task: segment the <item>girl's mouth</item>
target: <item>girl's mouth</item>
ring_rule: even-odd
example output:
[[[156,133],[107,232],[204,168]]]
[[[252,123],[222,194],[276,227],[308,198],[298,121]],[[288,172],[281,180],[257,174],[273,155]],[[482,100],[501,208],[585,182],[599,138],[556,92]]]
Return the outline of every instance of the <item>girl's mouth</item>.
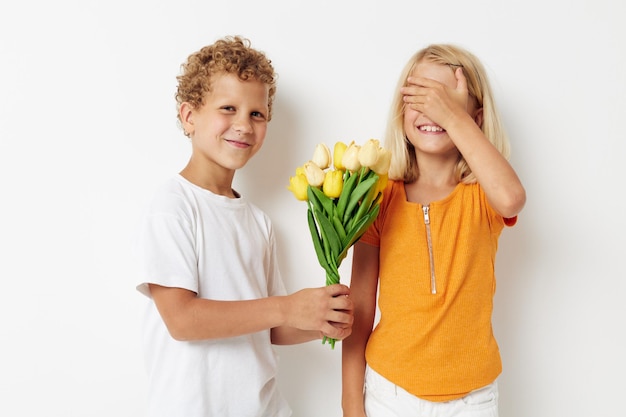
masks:
[[[420,125],[419,127],[418,125],[418,130],[424,132],[444,132],[444,129],[439,126],[435,125]]]

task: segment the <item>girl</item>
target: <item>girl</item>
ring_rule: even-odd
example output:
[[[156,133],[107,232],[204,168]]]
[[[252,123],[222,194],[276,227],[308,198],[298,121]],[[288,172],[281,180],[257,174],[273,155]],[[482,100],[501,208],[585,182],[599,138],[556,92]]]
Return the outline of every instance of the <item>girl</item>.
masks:
[[[393,153],[389,184],[385,190],[379,218],[354,247],[351,288],[355,319],[351,336],[343,342],[343,417],[412,416],[497,416],[497,377],[501,371],[501,361],[491,322],[495,284],[494,269],[498,238],[504,226],[513,226],[525,202],[525,189],[508,161],[509,145],[498,116],[485,70],[477,58],[467,51],[453,45],[431,45],[415,54],[404,67],[392,105],[386,136],[386,145]],[[377,296],[381,319],[373,332]]]

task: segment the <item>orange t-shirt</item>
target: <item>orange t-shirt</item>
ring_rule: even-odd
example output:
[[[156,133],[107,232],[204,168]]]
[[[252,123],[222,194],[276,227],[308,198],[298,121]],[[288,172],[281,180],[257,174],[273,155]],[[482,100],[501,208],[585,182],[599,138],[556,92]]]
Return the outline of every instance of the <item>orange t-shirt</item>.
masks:
[[[491,208],[480,185],[459,184],[447,198],[428,204],[429,226],[425,221],[424,206],[407,201],[403,182],[391,181],[385,190],[380,213],[376,221],[361,238],[362,242],[380,247],[379,298],[380,320],[369,339],[366,349],[366,360],[375,371],[412,394],[431,401],[446,401],[462,397],[471,391],[493,382],[502,370],[499,349],[493,334],[491,322],[495,284],[494,266],[499,236],[505,224],[512,227],[518,218],[504,219]]]

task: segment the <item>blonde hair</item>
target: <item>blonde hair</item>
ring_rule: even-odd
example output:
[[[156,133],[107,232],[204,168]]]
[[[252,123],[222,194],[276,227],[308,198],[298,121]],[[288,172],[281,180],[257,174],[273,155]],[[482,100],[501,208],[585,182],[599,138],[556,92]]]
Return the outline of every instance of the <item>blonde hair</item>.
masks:
[[[481,129],[487,138],[505,158],[509,159],[510,149],[509,141],[500,119],[485,69],[476,56],[460,47],[448,44],[433,44],[415,53],[409,60],[401,72],[392,101],[385,136],[385,145],[392,153],[392,160],[388,178],[408,182],[414,182],[419,175],[414,146],[407,140],[403,125],[404,111],[405,107],[400,88],[406,85],[406,79],[419,62],[424,61],[455,67],[461,66],[467,81],[469,95],[476,101],[477,107],[483,109],[483,120]],[[465,159],[461,156],[455,170],[458,182],[469,183],[475,183],[476,179]]]
[[[235,74],[243,81],[256,80],[269,86],[268,97],[268,110],[267,121],[271,121],[273,100],[276,92],[276,82],[277,76],[271,63],[264,53],[253,49],[249,40],[238,36],[228,36],[202,48],[198,51],[190,55],[185,63],[181,65],[181,74],[177,77],[178,85],[175,97],[177,104],[177,117],[180,125],[180,107],[183,102],[188,102],[195,108],[199,108],[203,105],[206,94],[211,91],[213,77],[217,74]]]

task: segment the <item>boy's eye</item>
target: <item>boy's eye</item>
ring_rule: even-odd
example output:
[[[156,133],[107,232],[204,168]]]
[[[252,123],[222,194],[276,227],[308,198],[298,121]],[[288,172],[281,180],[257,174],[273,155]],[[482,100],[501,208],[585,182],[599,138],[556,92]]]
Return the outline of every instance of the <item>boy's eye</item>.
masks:
[[[263,114],[264,113],[258,112],[252,112],[251,115],[252,117],[257,118],[265,118]]]

